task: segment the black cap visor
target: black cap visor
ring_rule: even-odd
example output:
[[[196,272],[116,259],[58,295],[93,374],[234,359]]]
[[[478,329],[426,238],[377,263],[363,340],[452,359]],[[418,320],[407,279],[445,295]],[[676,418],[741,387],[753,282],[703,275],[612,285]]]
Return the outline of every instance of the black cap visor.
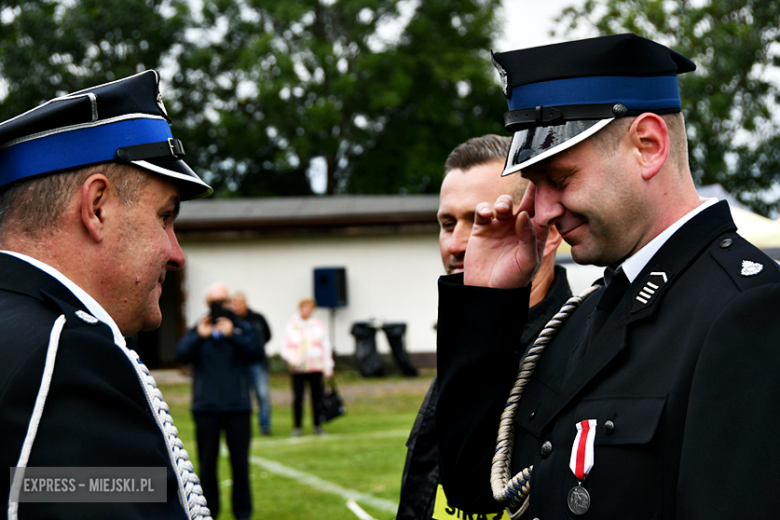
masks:
[[[614,118],[602,119],[569,121],[561,125],[541,126],[524,129],[514,133],[502,176],[509,175],[546,159],[581,142],[597,132],[611,122]]]

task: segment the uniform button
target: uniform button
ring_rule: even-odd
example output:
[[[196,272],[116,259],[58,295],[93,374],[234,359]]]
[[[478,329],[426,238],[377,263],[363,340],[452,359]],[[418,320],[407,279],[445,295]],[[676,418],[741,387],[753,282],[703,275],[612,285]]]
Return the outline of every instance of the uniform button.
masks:
[[[613,432],[614,434],[615,426],[612,420],[607,420],[604,425],[604,430],[607,435],[611,435]]]
[[[531,411],[528,417],[528,421],[530,422],[534,420],[536,416],[536,411]]]
[[[731,246],[733,242],[732,239],[728,238],[723,240],[719,244],[721,248],[727,248]]]
[[[552,443],[549,441],[545,441],[542,446],[541,449],[541,455],[543,458],[547,458],[551,453],[553,449]]]

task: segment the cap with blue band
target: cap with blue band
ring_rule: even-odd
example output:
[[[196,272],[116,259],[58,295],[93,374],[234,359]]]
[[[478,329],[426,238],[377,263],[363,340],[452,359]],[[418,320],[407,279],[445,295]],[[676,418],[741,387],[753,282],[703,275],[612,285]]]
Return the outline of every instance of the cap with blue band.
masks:
[[[30,178],[73,170],[96,164],[114,161],[127,163],[164,177],[178,186],[182,200],[202,197],[211,194],[213,190],[196,175],[182,159],[184,152],[181,142],[173,138],[168,118],[158,91],[158,77],[156,71],[146,71],[134,76],[55,99],[21,115],[0,124],[0,189]]]
[[[503,175],[508,175],[552,156],[588,138],[616,118],[650,112],[661,114],[680,112],[681,106],[677,74],[695,70],[695,66],[689,59],[659,44],[633,34],[621,34],[494,54],[493,61],[499,73],[509,109],[504,118],[505,128],[514,134]]]

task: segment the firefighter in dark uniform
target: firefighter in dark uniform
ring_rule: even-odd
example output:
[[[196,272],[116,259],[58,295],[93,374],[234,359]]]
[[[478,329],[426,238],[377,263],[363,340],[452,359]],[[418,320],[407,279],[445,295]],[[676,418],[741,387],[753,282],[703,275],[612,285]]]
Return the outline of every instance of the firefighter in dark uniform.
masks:
[[[440,224],[440,250],[445,271],[449,274],[462,271],[464,257],[473,224],[476,205],[486,197],[494,198],[503,193],[510,194],[518,203],[530,183],[519,176],[500,178],[511,138],[487,135],[470,139],[454,148],[445,162],[445,177],[440,194],[438,217]],[[436,378],[434,379],[424,399],[407,441],[408,451],[403,473],[400,497],[396,520],[449,520],[463,517],[463,512],[450,505],[439,481],[439,455],[436,442],[435,413],[438,395]],[[562,239],[553,229],[548,235],[542,254],[544,260],[535,274],[533,292],[529,298],[529,314],[520,338],[523,344],[530,345],[548,321],[572,295],[565,268],[555,264],[556,251]],[[490,508],[468,512],[476,518],[481,514],[501,512],[504,506],[494,501]],[[477,387],[472,392],[472,403],[478,405],[481,389]],[[498,414],[503,406],[503,402],[497,402]]]
[[[171,129],[158,89],[159,76],[154,70],[54,99],[30,111],[0,124],[0,494],[4,497],[7,518],[211,518],[193,468],[155,382],[135,352],[127,348],[125,338],[160,325],[159,292],[167,270],[180,269],[185,259],[172,228],[181,200],[206,196],[213,191],[184,162],[181,142],[171,136]],[[11,480],[9,468],[165,468],[165,479],[154,484],[165,490],[165,499],[158,501],[112,501],[110,494],[68,503],[65,495],[76,490],[76,481],[63,493],[63,501],[41,503],[25,500],[24,472],[17,471]]]
[[[694,71],[695,65],[682,55],[634,34],[620,34],[493,55],[510,106],[504,122],[514,138],[503,174],[523,175],[536,185],[516,209],[506,198],[480,204],[466,255],[464,275],[441,277],[438,340],[439,397],[436,418],[442,484],[455,507],[478,511],[494,499],[504,504],[512,517],[546,520],[579,518],[686,519],[775,518],[780,510],[780,473],[775,470],[780,454],[775,432],[780,431],[780,387],[776,374],[780,367],[780,271],[776,263],[738,234],[726,202],[699,200],[688,168],[687,145],[676,74]],[[570,245],[574,261],[607,267],[601,284],[570,300],[518,364],[517,331],[522,328],[527,311],[528,283],[538,261],[531,218],[541,227],[554,225]],[[462,407],[464,394],[476,385],[483,388],[483,406]],[[506,404],[499,417],[487,406],[497,401]]]

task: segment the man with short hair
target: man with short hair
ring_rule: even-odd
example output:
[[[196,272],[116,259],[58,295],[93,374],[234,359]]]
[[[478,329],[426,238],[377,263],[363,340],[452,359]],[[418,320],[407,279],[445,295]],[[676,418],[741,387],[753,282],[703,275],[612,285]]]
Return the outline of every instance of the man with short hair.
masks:
[[[222,282],[213,282],[208,289],[205,303],[211,311],[200,318],[195,326],[189,330],[176,346],[175,356],[177,361],[192,365],[192,394],[191,409],[195,426],[199,465],[204,494],[215,517],[220,513],[220,489],[218,477],[218,464],[221,434],[224,430],[232,471],[232,513],[237,520],[247,520],[251,517],[252,505],[249,475],[249,451],[251,439],[251,415],[250,380],[247,366],[260,358],[262,348],[252,325],[236,316],[228,307],[230,301],[228,288]]]
[[[776,323],[780,293],[780,270],[775,262],[737,234],[726,202],[700,201],[687,164],[687,144],[676,75],[696,69],[689,59],[663,46],[630,33],[494,54],[509,105],[504,124],[514,134],[503,175],[521,175],[534,182],[518,209],[508,196],[478,206],[466,257],[464,280],[440,279],[439,350],[439,396],[437,422],[444,489],[457,507],[469,508],[499,500],[515,518],[564,519],[587,514],[590,518],[627,518],[704,519],[771,518],[780,507],[780,479],[773,462],[780,459],[774,432],[780,430],[780,390],[775,374],[780,367],[780,331]],[[603,281],[563,307],[556,320],[517,368],[511,345],[525,319],[528,284],[539,263],[536,231],[554,225],[569,244],[574,261],[607,267]],[[479,406],[461,407],[465,382],[483,387],[483,405],[505,402],[501,413],[486,419]],[[481,428],[471,428],[474,416],[482,419]],[[486,454],[493,458],[492,464],[482,464]]]
[[[184,163],[181,142],[173,138],[158,88],[158,73],[149,70],[135,76],[57,98],[0,125],[0,327],[3,331],[0,347],[0,429],[3,433],[2,467],[131,467],[165,468],[166,480],[154,483],[165,490],[167,501],[116,502],[30,503],[19,500],[23,472],[17,472],[12,483],[7,470],[0,477],[0,494],[8,498],[8,518],[209,518],[209,514],[190,461],[154,380],[135,352],[128,349],[124,338],[161,325],[159,300],[166,271],[182,269],[185,259],[172,228],[182,200],[209,195],[212,190]]]
[[[271,404],[269,380],[269,360],[264,347],[271,338],[271,330],[264,316],[248,307],[246,295],[239,290],[232,297],[232,309],[236,316],[252,325],[256,332],[261,349],[261,358],[248,366],[251,383],[258,401],[259,407],[258,415],[261,434],[265,436],[271,436]]]
[[[445,177],[441,186],[438,218],[440,225],[440,250],[445,271],[450,274],[463,272],[465,255],[478,203],[485,199],[492,200],[505,193],[519,203],[530,182],[518,176],[500,177],[511,138],[491,134],[470,139],[454,148],[445,162]],[[461,517],[465,514],[450,507],[439,480],[439,453],[434,425],[436,412],[437,384],[435,379],[425,398],[407,442],[408,452],[404,473],[397,520],[442,519]],[[561,239],[553,227],[543,250],[544,261],[534,279],[528,321],[517,346],[532,344],[543,327],[571,294],[564,267],[554,265],[555,253]],[[477,510],[465,511],[475,517],[482,513],[501,511],[502,505],[495,503]],[[476,395],[480,389],[473,388]]]

